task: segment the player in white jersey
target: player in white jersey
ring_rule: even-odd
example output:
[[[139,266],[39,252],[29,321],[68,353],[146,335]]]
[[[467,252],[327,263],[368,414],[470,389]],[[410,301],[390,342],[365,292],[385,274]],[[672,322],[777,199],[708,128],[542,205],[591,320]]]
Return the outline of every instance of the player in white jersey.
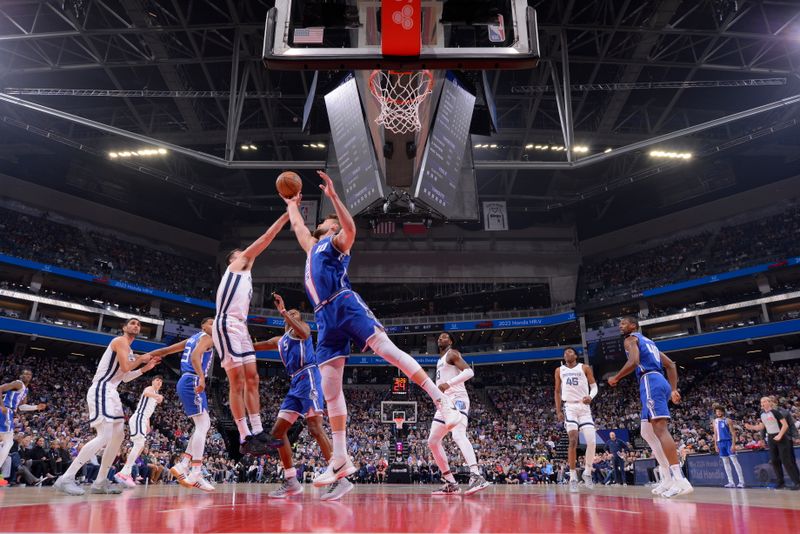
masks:
[[[136,484],[131,475],[133,466],[145,445],[146,437],[150,430],[150,419],[155,410],[156,406],[163,402],[163,397],[159,392],[163,384],[163,379],[159,374],[152,378],[151,384],[143,390],[136,408],[129,420],[130,434],[132,445],[125,464],[119,473],[115,473],[115,480],[127,488],[135,488]]]
[[[455,495],[460,493],[460,489],[449,467],[446,452],[441,441],[448,432],[452,432],[452,436],[462,453],[469,467],[471,475],[468,487],[465,491],[465,495],[470,495],[491,485],[480,473],[475,453],[466,433],[470,403],[466,388],[464,383],[474,376],[474,372],[465,361],[459,351],[452,348],[454,341],[450,333],[442,332],[437,340],[440,356],[436,370],[436,386],[448,397],[452,400],[456,408],[461,414],[461,421],[452,429],[448,429],[443,416],[438,409],[435,413],[429,434],[428,444],[445,481],[444,485],[433,493],[433,495]]]
[[[569,437],[568,460],[570,471],[570,492],[578,491],[578,484],[576,466],[578,435],[579,431],[583,434],[586,442],[585,463],[583,477],[586,487],[590,488],[594,486],[592,479],[592,468],[596,447],[595,428],[591,414],[590,403],[599,390],[590,367],[577,361],[578,356],[576,351],[572,348],[566,348],[563,353],[564,363],[555,370],[555,407],[558,420],[564,422]],[[562,412],[562,402],[565,407]]]
[[[91,488],[91,493],[112,494],[121,493],[121,490],[110,485],[107,475],[124,439],[124,416],[117,388],[122,381],[128,382],[140,376],[154,367],[160,361],[160,357],[154,353],[149,353],[136,357],[131,349],[131,345],[140,331],[141,325],[138,319],[133,318],[127,320],[122,329],[123,335],[113,339],[102,356],[87,395],[90,425],[95,428],[97,436],[85,444],[67,470],[53,485],[56,490],[72,495],[82,495],[86,492],[75,483],[75,476],[81,467],[97,454],[101,449],[105,448],[97,477]]]
[[[15,411],[33,411],[42,410],[47,406],[43,403],[37,405],[23,404],[27,394],[29,385],[33,375],[30,369],[24,368],[18,380],[0,385],[0,471],[3,466],[13,445]],[[7,481],[0,479],[0,486],[8,485]]]
[[[259,380],[257,372],[255,352],[247,325],[247,320],[252,294],[252,281],[251,270],[255,260],[268,246],[289,220],[289,215],[285,212],[267,231],[244,250],[235,249],[228,255],[228,265],[218,289],[216,299],[216,317],[214,321],[212,335],[215,349],[220,356],[230,384],[230,409],[240,435],[241,453],[265,454],[270,437],[263,429],[260,413]]]

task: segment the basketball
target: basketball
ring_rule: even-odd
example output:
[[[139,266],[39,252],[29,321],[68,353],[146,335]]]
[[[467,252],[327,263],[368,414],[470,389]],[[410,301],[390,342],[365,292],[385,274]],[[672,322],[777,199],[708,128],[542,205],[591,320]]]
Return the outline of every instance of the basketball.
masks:
[[[302,186],[302,181],[299,175],[292,171],[285,171],[279,175],[276,181],[276,188],[280,196],[287,198],[292,198],[301,192]]]

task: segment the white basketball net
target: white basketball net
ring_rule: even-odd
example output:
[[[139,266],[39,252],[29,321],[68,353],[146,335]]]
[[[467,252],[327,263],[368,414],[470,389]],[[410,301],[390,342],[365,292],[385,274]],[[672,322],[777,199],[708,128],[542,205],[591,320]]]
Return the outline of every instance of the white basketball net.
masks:
[[[403,72],[374,70],[370,77],[370,90],[381,105],[381,110],[374,122],[395,133],[402,134],[420,130],[419,107],[432,91],[433,79],[431,72],[427,70]]]

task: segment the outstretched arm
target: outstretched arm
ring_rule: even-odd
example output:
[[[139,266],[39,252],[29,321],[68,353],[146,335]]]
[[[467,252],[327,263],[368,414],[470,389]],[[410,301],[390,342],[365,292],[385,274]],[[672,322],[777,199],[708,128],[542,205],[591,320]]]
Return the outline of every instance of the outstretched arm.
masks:
[[[268,228],[266,232],[245,249],[242,254],[248,261],[252,261],[262,253],[266,249],[289,220],[289,213],[284,213]]]
[[[353,219],[347,208],[342,202],[335,190],[334,185],[330,177],[324,171],[316,171],[324,183],[319,187],[323,192],[332,202],[340,224],[341,230],[333,239],[335,245],[338,250],[344,253],[349,253],[355,240],[356,234],[356,227]]]
[[[259,351],[270,350],[274,350],[278,348],[278,344],[281,338],[280,336],[276,336],[268,340],[259,342],[254,344],[254,350]]]
[[[290,199],[283,198],[287,205],[287,213],[291,222],[291,227],[301,247],[307,254],[316,242],[316,241],[307,227],[299,210],[299,206],[302,196],[299,194]]]
[[[610,386],[615,387],[621,379],[634,371],[639,364],[640,358],[638,343],[635,337],[627,337],[624,342],[625,349],[627,353],[627,360],[624,366],[619,370],[615,376],[611,377],[608,381]]]

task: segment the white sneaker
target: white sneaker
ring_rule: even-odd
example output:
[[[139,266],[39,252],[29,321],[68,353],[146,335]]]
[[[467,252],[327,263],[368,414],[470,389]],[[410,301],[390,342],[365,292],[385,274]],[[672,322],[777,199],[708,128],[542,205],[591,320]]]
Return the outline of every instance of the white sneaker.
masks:
[[[744,488],[745,488],[745,484],[742,482],[740,482],[736,487],[741,489]]]
[[[215,487],[208,482],[202,475],[200,471],[192,472],[186,477],[186,482],[190,487],[201,490],[207,492],[211,492],[215,490]]]
[[[591,474],[586,475],[585,473],[582,478],[587,489],[593,489],[595,485],[592,479],[592,478]]]
[[[727,488],[735,488],[735,484],[733,482],[729,482],[722,487]]]
[[[569,481],[569,491],[572,493],[576,493],[579,491],[578,482],[577,478],[573,479],[571,478]]]
[[[100,481],[95,481],[90,487],[90,493],[95,494],[122,494],[122,489],[111,485],[111,481],[105,478]]]
[[[660,496],[669,489],[672,484],[671,480],[667,481],[663,481],[658,484],[651,490],[652,494]]]
[[[194,486],[186,481],[189,474],[189,471],[186,466],[179,462],[169,469],[170,472],[174,478],[181,486],[189,488]]]
[[[76,482],[74,478],[69,478],[62,476],[54,483],[53,488],[57,491],[70,495],[77,496],[81,496],[85,494],[85,490],[79,487]]]
[[[663,497],[670,498],[678,496],[686,495],[693,492],[693,488],[689,481],[685,478],[680,480],[674,480],[672,484],[662,495]]]
[[[136,483],[131,476],[120,472],[114,475],[115,480],[121,485],[122,485],[124,489],[132,489],[136,487]]]
[[[325,472],[316,476],[312,483],[314,487],[322,487],[327,486],[343,478],[351,475],[357,471],[357,469],[350,458],[349,456],[346,461],[337,467],[334,465],[337,463],[337,459],[332,459]]]
[[[461,422],[463,414],[457,410],[451,399],[444,395],[440,400],[435,403],[438,409],[444,418],[446,429],[451,430],[457,426]]]
[[[272,492],[268,493],[268,497],[281,499],[298,494],[303,493],[304,489],[296,477],[291,477],[293,478],[286,479],[281,486]]]

